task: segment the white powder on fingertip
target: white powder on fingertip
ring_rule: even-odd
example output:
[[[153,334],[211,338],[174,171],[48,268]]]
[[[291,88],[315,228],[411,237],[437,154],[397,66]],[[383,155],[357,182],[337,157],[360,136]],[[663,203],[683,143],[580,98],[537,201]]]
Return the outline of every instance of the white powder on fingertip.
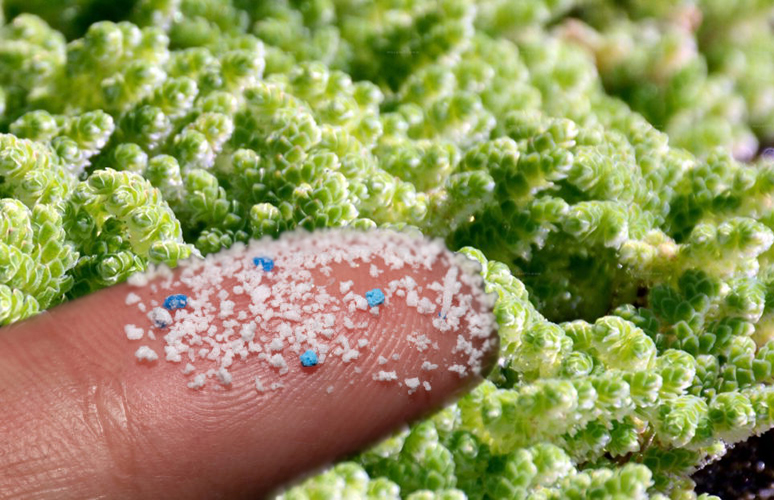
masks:
[[[494,328],[494,315],[487,308],[493,306],[493,294],[484,294],[480,264],[448,251],[442,241],[381,230],[366,232],[342,230],[321,230],[311,235],[304,231],[283,233],[277,241],[268,238],[248,244],[236,243],[229,249],[199,260],[183,261],[174,273],[167,268],[150,266],[145,280],[137,276],[133,281],[168,291],[150,302],[155,306],[169,294],[187,294],[188,305],[171,313],[156,306],[148,316],[155,328],[144,329],[150,339],[155,331],[164,340],[166,359],[172,362],[190,361],[182,371],[192,376],[191,389],[201,388],[209,377],[225,385],[232,383],[230,369],[241,361],[276,369],[268,372],[275,379],[256,382],[256,390],[281,387],[276,380],[294,367],[304,370],[298,357],[310,348],[317,353],[319,363],[351,363],[356,373],[368,370],[363,353],[378,352],[375,340],[389,325],[383,323],[395,313],[413,322],[412,314],[432,314],[425,331],[408,335],[408,346],[424,353],[432,346],[440,355],[463,354],[454,358],[459,365],[443,366],[462,375],[480,370],[486,349],[496,346],[488,339]],[[376,372],[375,380],[393,381],[412,390],[427,386],[399,369],[396,363],[396,370]],[[371,308],[363,294],[374,287],[384,291],[384,304]],[[406,342],[400,338],[389,357],[397,361]],[[198,375],[188,367],[198,360],[210,366]],[[142,291],[126,298],[140,310]],[[270,270],[253,262],[257,257],[274,261]],[[456,346],[439,338],[446,333],[458,338]],[[428,360],[422,364],[423,371],[439,368]],[[154,275],[168,278],[157,285],[149,281]],[[378,365],[385,365],[389,358],[378,355]],[[346,281],[336,280],[343,275],[360,277]],[[347,386],[354,385],[358,376],[353,376]],[[137,331],[125,327],[125,333]]]
[[[417,306],[417,311],[421,314],[429,314],[434,312],[436,307],[427,297],[423,297],[419,302]]]
[[[288,370],[287,364],[284,358],[279,354],[273,354],[269,360],[270,364],[274,367],[279,369],[279,373],[282,374],[286,373]]]
[[[187,384],[188,387],[192,389],[200,389],[204,386],[206,382],[206,378],[204,374],[197,374],[192,381]]]
[[[351,287],[355,283],[351,280],[348,281],[340,282],[339,287],[340,293],[345,294],[349,292]]]
[[[407,336],[407,341],[411,344],[415,345],[418,351],[423,352],[428,349],[431,344],[431,340],[427,336],[426,334],[419,334],[415,333]]]
[[[428,361],[424,361],[421,367],[424,370],[429,371],[434,370],[438,368],[438,365],[432,363]]]
[[[343,362],[347,363],[359,357],[359,351],[355,350],[349,350],[345,352],[344,352],[341,357]]]
[[[221,384],[224,385],[231,385],[232,381],[232,376],[230,372],[224,368],[220,368],[217,372],[217,377]]]
[[[140,287],[146,286],[149,281],[149,277],[146,273],[140,272],[131,275],[127,280],[127,283],[133,286]]]
[[[420,383],[419,379],[415,377],[413,378],[405,379],[404,382],[409,389],[409,394],[413,393],[419,387]]]
[[[182,361],[182,357],[180,352],[177,347],[168,345],[164,347],[166,356],[165,360],[178,363]]]
[[[126,334],[127,339],[132,340],[137,340],[141,339],[144,335],[144,330],[132,324],[128,324],[130,325],[125,325],[124,329]]]
[[[154,326],[161,328],[165,327],[172,324],[172,318],[170,312],[160,307],[154,307],[148,314],[148,318],[153,322]]]
[[[448,368],[449,372],[450,371],[458,373],[460,377],[464,376],[467,372],[467,368],[464,366],[459,364],[455,364]]]
[[[125,304],[128,305],[132,305],[137,303],[141,300],[140,296],[134,293],[135,292],[130,292],[126,297]]]
[[[135,353],[135,357],[140,361],[146,361],[150,362],[158,359],[158,355],[154,350],[147,346],[140,346]]]
[[[388,381],[397,380],[397,375],[395,371],[380,371],[373,376],[374,380],[383,381]]]

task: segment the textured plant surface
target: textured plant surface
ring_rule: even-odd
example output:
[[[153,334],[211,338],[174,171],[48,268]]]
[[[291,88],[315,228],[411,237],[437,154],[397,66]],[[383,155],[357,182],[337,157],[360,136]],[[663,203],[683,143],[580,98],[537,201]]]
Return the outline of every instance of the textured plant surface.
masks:
[[[450,407],[282,494],[285,499],[369,498],[456,499],[696,498],[689,475],[736,443],[774,427],[774,164],[763,158],[744,164],[774,138],[774,39],[771,2],[761,0],[629,1],[575,0],[139,0],[134,2],[5,0],[6,22],[0,28],[0,243],[0,324],[12,323],[58,303],[124,280],[151,262],[175,265],[176,261],[296,227],[409,228],[437,237],[481,262],[488,289],[500,295],[495,308],[501,340],[500,363],[484,383]]]

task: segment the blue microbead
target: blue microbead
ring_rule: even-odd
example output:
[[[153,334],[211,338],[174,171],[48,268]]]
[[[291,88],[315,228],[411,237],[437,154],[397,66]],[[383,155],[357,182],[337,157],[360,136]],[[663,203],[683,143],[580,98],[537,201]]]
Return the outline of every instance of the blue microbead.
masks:
[[[163,307],[168,310],[173,310],[182,308],[186,307],[187,303],[187,296],[183,294],[175,294],[169,296],[165,299],[163,303]]]
[[[299,357],[303,366],[307,367],[314,366],[318,363],[318,359],[316,354],[313,350],[308,350]]]
[[[263,270],[267,272],[272,271],[274,267],[274,262],[271,258],[265,257],[253,257],[253,263],[257,266],[262,267]]]
[[[385,297],[381,289],[376,288],[366,292],[365,297],[368,303],[369,307],[374,307],[383,303],[384,303]]]

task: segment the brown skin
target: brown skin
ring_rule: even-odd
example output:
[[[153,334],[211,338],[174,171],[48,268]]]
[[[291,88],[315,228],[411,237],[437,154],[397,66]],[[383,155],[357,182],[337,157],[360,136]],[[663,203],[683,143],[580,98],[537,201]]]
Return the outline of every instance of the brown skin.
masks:
[[[291,370],[283,378],[265,364],[237,358],[230,369],[234,379],[229,389],[211,379],[200,392],[187,388],[181,365],[165,361],[161,335],[156,342],[128,340],[122,331],[125,324],[147,325],[148,319],[134,306],[125,305],[126,294],[134,290],[149,307],[151,298],[161,301],[169,292],[121,284],[62,305],[26,321],[0,329],[0,498],[48,499],[93,498],[130,499],[164,498],[171,499],[261,498],[290,481],[360,449],[397,428],[432,411],[481,380],[477,377],[461,378],[443,367],[463,360],[441,355],[456,343],[456,334],[436,338],[442,349],[421,353],[406,341],[407,333],[430,330],[430,320],[398,300],[376,318],[364,312],[369,321],[370,344],[353,363],[342,363],[339,357],[312,368],[302,368],[292,355],[286,355]],[[430,392],[420,389],[410,396],[404,384],[374,381],[371,375],[381,369],[417,376],[433,385]],[[342,267],[332,270],[335,281],[353,279],[357,290],[373,285],[366,269],[351,270]],[[133,355],[139,345],[152,345],[161,359],[152,363],[139,363]],[[257,393],[253,380],[259,374],[266,385],[278,380],[285,384],[284,389]],[[418,272],[427,280],[442,279],[446,268]],[[388,358],[398,352],[401,358],[379,367],[376,361],[380,354]],[[441,366],[431,373],[419,368],[426,359]],[[341,328],[353,347],[361,336]],[[495,349],[491,349],[487,365],[493,364]]]

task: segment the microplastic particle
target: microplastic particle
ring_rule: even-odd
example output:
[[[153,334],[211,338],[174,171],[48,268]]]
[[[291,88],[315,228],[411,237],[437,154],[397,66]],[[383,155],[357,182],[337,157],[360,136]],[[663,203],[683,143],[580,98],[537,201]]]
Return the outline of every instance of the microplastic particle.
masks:
[[[172,323],[172,318],[169,312],[159,307],[156,307],[148,313],[148,316],[156,327],[160,328],[164,328]]]
[[[369,306],[374,307],[384,303],[385,298],[384,294],[381,289],[376,288],[366,292],[365,296]]]
[[[189,388],[197,390],[202,388],[205,385],[206,381],[205,375],[200,373],[196,375],[192,381],[187,383],[187,385]]]
[[[231,373],[224,368],[220,368],[216,374],[219,381],[222,385],[230,385],[233,379]]]
[[[449,371],[456,372],[461,377],[465,376],[467,372],[467,368],[464,366],[459,364],[455,364],[448,368]]]
[[[142,338],[144,334],[144,332],[142,328],[137,327],[132,324],[128,324],[130,325],[125,325],[124,329],[127,337],[130,340],[138,340]]]
[[[127,295],[127,296],[125,301],[126,305],[132,305],[136,303],[140,302],[141,299],[140,296],[132,292]]]
[[[136,358],[140,361],[146,361],[150,362],[154,361],[158,359],[158,355],[154,350],[147,346],[140,346],[135,353]]]
[[[273,354],[269,359],[269,363],[276,368],[278,368],[281,375],[287,373],[288,369],[287,364],[284,358],[279,354]]]
[[[349,349],[344,352],[341,357],[342,361],[346,363],[352,361],[350,360],[357,359],[359,356],[359,351],[353,349]]]
[[[313,350],[308,350],[300,356],[300,360],[303,366],[308,367],[317,365],[318,361],[317,355]]]
[[[261,267],[264,271],[268,272],[273,270],[274,266],[274,262],[271,258],[265,257],[254,257],[253,262],[256,266]]]
[[[380,371],[372,376],[374,380],[383,381],[388,381],[397,380],[397,375],[395,371]]]
[[[431,313],[435,310],[435,306],[427,297],[423,297],[420,301],[418,305],[417,310],[420,314],[426,314]]]
[[[410,392],[414,392],[419,386],[420,382],[418,378],[414,377],[414,378],[405,379],[404,381],[406,385],[410,390]]]
[[[346,294],[354,283],[352,280],[348,280],[350,281],[341,282],[339,287],[342,294]]]
[[[178,309],[185,308],[187,304],[187,296],[183,294],[174,294],[169,296],[165,299],[163,303],[163,307],[168,310],[173,310]]]
[[[177,348],[173,346],[168,345],[164,347],[166,355],[165,360],[178,363],[182,361],[181,355]]]

